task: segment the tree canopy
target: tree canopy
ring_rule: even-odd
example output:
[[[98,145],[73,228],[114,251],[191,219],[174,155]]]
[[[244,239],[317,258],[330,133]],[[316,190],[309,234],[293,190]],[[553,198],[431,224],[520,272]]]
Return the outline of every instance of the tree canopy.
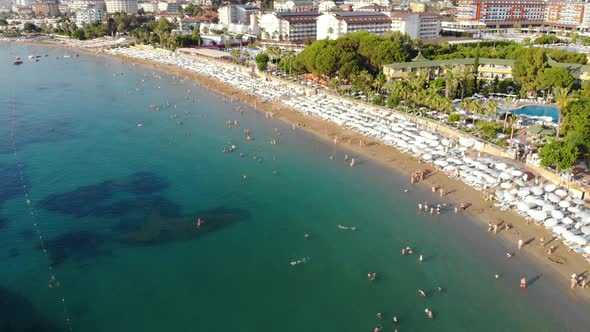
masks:
[[[549,167],[555,167],[559,171],[571,168],[574,164],[578,155],[578,148],[575,146],[566,142],[553,139],[550,139],[549,143],[548,143],[542,147],[539,153],[539,157],[541,158],[541,165]]]
[[[268,63],[270,59],[268,55],[265,53],[260,53],[255,57],[255,61],[259,70],[261,71],[265,71],[267,69]]]
[[[344,79],[349,79],[354,75],[365,71],[374,77],[381,71],[384,64],[405,61],[409,60],[412,40],[406,35],[395,33],[391,33],[384,36],[380,36],[363,31],[343,36],[335,40],[319,40],[304,49],[295,60],[294,67],[301,72],[307,72],[328,77],[337,75]]]
[[[512,73],[515,81],[532,96],[536,96],[538,88],[542,84],[540,83],[541,77],[540,73],[544,72],[545,69],[549,67],[544,50],[537,48],[529,48],[524,51],[515,61],[512,69]]]

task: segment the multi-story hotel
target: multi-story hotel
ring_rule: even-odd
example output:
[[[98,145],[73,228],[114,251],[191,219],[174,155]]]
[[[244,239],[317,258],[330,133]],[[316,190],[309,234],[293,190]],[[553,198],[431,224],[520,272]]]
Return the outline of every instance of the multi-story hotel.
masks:
[[[128,13],[137,13],[138,9],[138,5],[137,0],[105,0],[107,11],[109,13],[121,12]]]
[[[268,40],[293,42],[298,43],[303,42],[307,37],[312,41],[316,39],[317,29],[316,19],[321,15],[319,12],[277,12],[268,14],[262,15],[259,21],[262,41]]]
[[[249,25],[251,20],[250,19],[251,15],[256,14],[260,12],[259,8],[253,5],[240,5],[231,4],[220,7],[217,11],[219,15],[219,22],[223,24],[228,25],[235,23]]]
[[[60,14],[59,5],[56,1],[43,1],[41,2],[33,3],[31,7],[32,7],[32,10],[36,16],[47,17],[54,17],[59,15]]]
[[[513,25],[518,23],[522,26],[547,24],[547,25],[563,27],[583,27],[586,16],[585,12],[589,13],[589,6],[582,1],[537,0],[459,0],[457,3],[456,21],[463,22],[481,22],[487,25]]]
[[[548,1],[546,5],[546,22],[554,25],[569,26],[577,26],[581,24],[583,19],[584,11],[584,3],[579,3],[556,1]]]
[[[403,11],[394,11],[385,13],[391,17],[391,31],[397,31],[408,34],[413,39],[431,39],[439,37],[441,26],[441,20],[439,15],[432,13],[415,13]]]
[[[489,25],[504,24],[508,23],[512,24],[517,23],[525,24],[536,23],[540,23],[545,21],[546,7],[545,1],[539,0],[516,0],[512,1],[508,0],[461,0],[457,2],[457,10],[456,21],[478,21]]]
[[[76,12],[76,19],[75,21],[77,26],[81,27],[85,24],[92,24],[97,22],[101,22],[104,18],[105,14],[102,8],[92,5],[85,6],[87,7],[79,8]]]
[[[366,31],[373,34],[382,35],[391,28],[391,18],[383,13],[377,12],[370,12],[361,11],[357,12],[337,12],[325,13],[317,18],[317,39],[336,39],[343,35],[360,31]]]

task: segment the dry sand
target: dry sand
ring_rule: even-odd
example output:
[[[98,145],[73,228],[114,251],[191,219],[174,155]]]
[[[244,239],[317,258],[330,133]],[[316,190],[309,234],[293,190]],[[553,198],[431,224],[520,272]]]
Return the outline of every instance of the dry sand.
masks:
[[[445,191],[444,198],[459,204],[463,203],[470,204],[465,213],[472,215],[487,226],[488,222],[507,224],[512,227],[508,230],[500,230],[497,235],[490,234],[490,242],[496,236],[513,244],[515,254],[529,257],[563,284],[558,286],[565,289],[569,288],[569,278],[574,273],[581,274],[590,272],[590,264],[581,255],[571,251],[543,227],[539,227],[533,223],[528,224],[524,218],[511,210],[504,212],[495,207],[493,202],[485,201],[482,193],[455,179],[450,178],[430,164],[421,163],[410,155],[399,151],[376,140],[343,128],[332,122],[306,116],[285,106],[279,102],[262,102],[260,98],[246,94],[241,90],[227,85],[211,77],[172,66],[139,59],[75,49],[78,52],[115,57],[127,62],[143,65],[191,79],[208,89],[231,98],[235,101],[245,102],[262,112],[271,112],[275,118],[295,125],[333,144],[334,138],[338,140],[338,144],[356,153],[361,157],[367,158],[391,168],[407,178],[410,187],[410,174],[418,169],[429,169],[434,171],[422,181],[413,185],[429,188],[443,186]],[[590,303],[590,290],[578,287],[569,294]],[[68,48],[67,45],[44,42],[38,44]],[[517,242],[521,239],[526,243],[521,251],[516,250]],[[546,252],[551,245],[558,248],[551,256]],[[541,236],[545,238],[545,247],[541,248],[539,240]],[[365,141],[365,146],[361,148],[359,141]]]

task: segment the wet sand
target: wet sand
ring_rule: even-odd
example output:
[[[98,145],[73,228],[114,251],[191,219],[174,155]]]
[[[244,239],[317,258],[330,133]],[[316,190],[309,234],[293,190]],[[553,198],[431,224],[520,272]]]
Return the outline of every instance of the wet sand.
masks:
[[[579,275],[590,272],[590,264],[579,254],[572,252],[549,232],[533,223],[528,224],[524,218],[511,210],[504,212],[495,207],[493,202],[488,202],[483,199],[482,193],[455,179],[450,178],[430,164],[423,163],[409,155],[401,152],[376,140],[343,128],[332,122],[306,116],[285,106],[279,102],[262,102],[260,98],[245,94],[244,92],[205,75],[192,72],[170,65],[166,65],[150,61],[83,50],[49,42],[36,42],[36,44],[47,46],[57,46],[92,55],[115,57],[129,63],[142,65],[193,80],[201,86],[230,98],[234,101],[247,103],[260,111],[272,113],[274,118],[296,125],[297,130],[305,130],[333,144],[333,139],[337,137],[339,146],[357,155],[350,155],[359,161],[365,158],[389,167],[408,179],[407,188],[419,187],[423,190],[428,190],[432,187],[444,186],[445,190],[444,200],[453,202],[458,205],[462,202],[469,205],[465,212],[484,225],[481,232],[486,232],[488,222],[512,225],[509,230],[500,230],[497,235],[489,235],[489,241],[504,241],[508,251],[527,258],[552,275],[552,279],[557,280],[556,290],[566,293],[575,302],[590,304],[590,290],[578,288],[569,290],[569,277],[574,273]],[[411,173],[418,169],[429,169],[433,172],[422,181],[412,185],[409,180]],[[517,251],[517,243],[521,239],[526,243],[522,250]],[[553,245],[558,249],[551,255],[546,254],[547,249]],[[541,248],[539,242],[540,237],[545,237],[545,247]],[[365,141],[365,147],[360,147],[359,140]]]

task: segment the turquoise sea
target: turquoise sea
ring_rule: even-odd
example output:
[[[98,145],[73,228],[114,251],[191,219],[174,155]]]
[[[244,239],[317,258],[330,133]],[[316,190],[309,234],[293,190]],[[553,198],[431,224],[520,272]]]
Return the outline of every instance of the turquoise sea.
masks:
[[[355,169],[342,160],[347,152],[237,103],[232,103],[190,82],[184,82],[168,74],[108,58],[73,53],[62,49],[0,43],[0,314],[0,331],[209,331],[369,331],[381,324],[385,331],[571,331],[584,331],[590,325],[586,306],[567,296],[567,281],[556,281],[525,256],[508,260],[503,256],[513,245],[490,239],[485,227],[468,216],[445,211],[440,217],[417,215],[416,203],[440,200],[417,188],[410,188],[406,178],[360,157]],[[402,256],[400,252],[405,245],[424,255],[424,262],[419,265],[418,254]],[[517,283],[524,274],[531,280],[529,289],[520,292]],[[239,120],[239,127],[225,127],[226,120]],[[378,272],[377,281],[367,281],[367,272]],[[247,142],[242,131],[249,128],[254,140]],[[14,56],[23,57],[24,65],[13,66]],[[338,224],[357,227],[356,231],[338,229]],[[38,62],[26,59],[29,54],[42,55]],[[237,146],[234,153],[222,153],[224,147]],[[206,222],[200,229],[194,223],[199,216]],[[425,308],[434,311],[434,320],[426,317]],[[427,298],[418,297],[418,288],[427,291]],[[391,320],[394,315],[400,319],[395,327]],[[301,265],[291,266],[293,260],[303,260]],[[383,312],[383,320],[376,319],[376,312]],[[278,145],[268,144],[275,137]]]

